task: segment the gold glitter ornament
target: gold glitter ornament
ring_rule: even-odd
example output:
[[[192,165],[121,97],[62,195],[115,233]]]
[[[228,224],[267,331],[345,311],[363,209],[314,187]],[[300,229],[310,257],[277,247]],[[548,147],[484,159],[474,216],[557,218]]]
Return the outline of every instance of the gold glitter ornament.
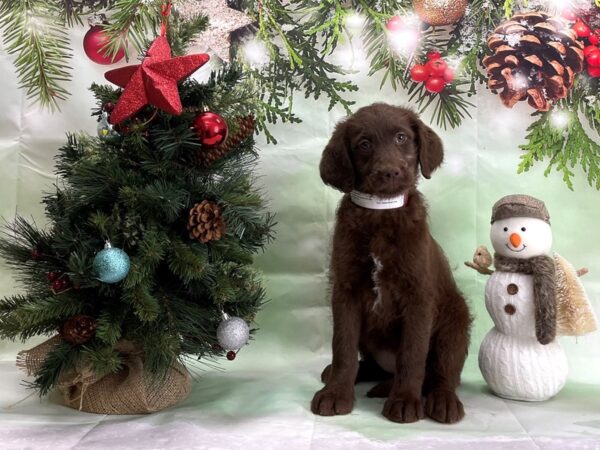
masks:
[[[449,25],[454,24],[460,20],[464,15],[468,4],[468,0],[413,0],[413,8],[422,21],[430,25],[435,26]]]
[[[211,51],[222,60],[226,62],[230,62],[230,33],[238,29],[247,26],[255,21],[244,13],[229,7],[227,0],[186,0],[176,6],[179,13],[184,20],[201,15],[209,16],[209,23],[207,29],[197,37],[193,45],[202,52],[207,52]]]

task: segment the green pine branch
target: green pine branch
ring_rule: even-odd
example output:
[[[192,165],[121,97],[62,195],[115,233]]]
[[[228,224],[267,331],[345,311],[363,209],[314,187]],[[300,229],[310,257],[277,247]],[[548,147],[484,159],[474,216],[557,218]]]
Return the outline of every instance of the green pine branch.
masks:
[[[15,58],[14,63],[20,86],[25,90],[27,98],[39,101],[42,106],[57,109],[61,100],[65,100],[69,94],[65,86],[72,78],[69,61],[72,56],[69,40],[65,28],[59,18],[61,10],[58,4],[41,0],[0,0],[0,27],[3,31],[3,41],[6,51]]]

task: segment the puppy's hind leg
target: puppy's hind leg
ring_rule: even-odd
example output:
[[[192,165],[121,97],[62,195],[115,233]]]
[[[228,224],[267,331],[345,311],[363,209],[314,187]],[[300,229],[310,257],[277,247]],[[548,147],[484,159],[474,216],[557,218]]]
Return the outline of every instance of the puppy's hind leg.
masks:
[[[355,383],[379,381],[388,379],[391,375],[380,367],[374,359],[370,357],[366,357],[359,361],[359,367]],[[321,375],[321,381],[326,384],[327,384],[331,373],[331,364],[326,366]]]

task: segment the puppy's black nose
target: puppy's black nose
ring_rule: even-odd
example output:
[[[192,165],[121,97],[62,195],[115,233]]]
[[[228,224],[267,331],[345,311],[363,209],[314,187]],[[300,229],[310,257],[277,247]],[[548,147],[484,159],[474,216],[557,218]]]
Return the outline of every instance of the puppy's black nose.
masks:
[[[399,177],[401,173],[400,170],[396,169],[385,169],[379,171],[379,175],[386,178],[387,179],[393,179]]]

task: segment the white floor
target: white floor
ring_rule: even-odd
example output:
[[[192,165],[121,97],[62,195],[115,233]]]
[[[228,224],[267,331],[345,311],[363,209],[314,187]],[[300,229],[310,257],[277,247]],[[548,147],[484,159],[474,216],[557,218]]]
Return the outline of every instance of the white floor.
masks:
[[[147,416],[105,416],[81,413],[33,396],[15,406],[10,405],[26,397],[29,392],[21,383],[22,375],[10,362],[0,363],[2,384],[0,388],[0,448],[5,449],[248,449],[392,449],[487,449],[508,448],[513,450],[530,449],[600,449],[600,387],[570,384],[554,400],[541,404],[533,404],[505,401],[491,395],[480,381],[464,382],[460,392],[468,416],[458,425],[446,426],[426,420],[410,425],[400,425],[389,422],[379,414],[384,400],[363,397],[369,385],[360,385],[357,389],[357,400],[354,412],[350,415],[331,418],[315,417],[308,408],[313,393],[320,385],[318,377],[322,362],[314,361],[310,371],[291,368],[285,371],[255,372],[230,370],[226,372],[205,372],[198,377],[191,397],[175,408]]]

